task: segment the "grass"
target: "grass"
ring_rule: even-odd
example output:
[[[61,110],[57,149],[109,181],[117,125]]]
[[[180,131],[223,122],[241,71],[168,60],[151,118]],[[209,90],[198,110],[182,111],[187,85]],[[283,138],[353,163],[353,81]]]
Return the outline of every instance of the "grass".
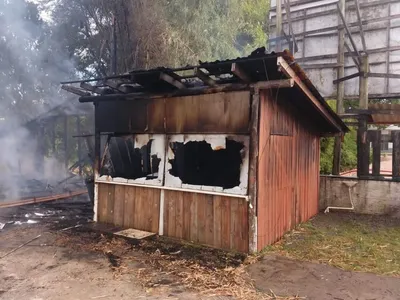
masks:
[[[328,264],[346,270],[368,272],[385,275],[396,276],[400,276],[400,220],[387,217],[367,216],[361,216],[349,214],[341,214],[337,214],[319,215],[312,220],[306,223],[301,225],[295,230],[286,235],[283,240],[272,246],[265,249],[265,252],[283,255],[291,258]]]

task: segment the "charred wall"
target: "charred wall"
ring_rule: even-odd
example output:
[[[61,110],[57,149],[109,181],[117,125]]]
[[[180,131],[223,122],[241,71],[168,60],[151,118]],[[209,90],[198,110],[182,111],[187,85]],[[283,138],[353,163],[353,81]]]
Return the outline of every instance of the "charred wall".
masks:
[[[113,132],[122,134],[135,133],[165,133],[169,134],[190,133],[225,133],[246,134],[249,130],[250,102],[250,91],[221,93],[160,99],[149,99],[129,101],[101,102],[96,104],[95,120],[97,130],[101,132]]]

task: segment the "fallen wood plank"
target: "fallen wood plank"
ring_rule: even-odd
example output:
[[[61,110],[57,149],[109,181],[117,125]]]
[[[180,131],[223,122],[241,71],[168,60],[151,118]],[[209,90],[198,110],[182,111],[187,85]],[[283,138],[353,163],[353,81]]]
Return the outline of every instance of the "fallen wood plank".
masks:
[[[54,195],[43,197],[25,199],[23,200],[9,201],[2,203],[0,203],[0,209],[3,208],[7,208],[21,206],[31,204],[47,202],[57,200],[64,199],[76,196],[82,195],[87,193],[87,190],[80,190],[78,191],[72,192]]]

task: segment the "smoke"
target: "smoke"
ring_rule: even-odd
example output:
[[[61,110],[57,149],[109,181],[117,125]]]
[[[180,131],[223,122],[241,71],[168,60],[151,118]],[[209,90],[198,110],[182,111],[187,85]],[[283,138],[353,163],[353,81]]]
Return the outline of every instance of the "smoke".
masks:
[[[43,159],[36,150],[40,143],[33,134],[34,130],[26,126],[27,122],[61,104],[65,107],[66,113],[73,112],[78,112],[78,104],[71,99],[68,103],[65,93],[60,93],[59,82],[64,79],[74,75],[74,64],[63,52],[55,41],[51,25],[42,21],[36,4],[23,0],[0,0],[0,81],[2,89],[2,95],[0,95],[0,199],[15,199],[21,196],[20,191],[24,181],[33,179],[54,182],[60,180],[65,174],[65,170],[60,172],[60,165],[53,159],[44,161],[54,166],[56,170],[45,172],[36,168],[36,162]]]

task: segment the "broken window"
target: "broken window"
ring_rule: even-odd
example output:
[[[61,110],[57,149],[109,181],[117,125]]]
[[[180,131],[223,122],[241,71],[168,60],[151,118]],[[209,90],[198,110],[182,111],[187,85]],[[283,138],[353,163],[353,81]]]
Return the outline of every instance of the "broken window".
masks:
[[[185,142],[171,142],[170,146],[173,156],[169,161],[170,167],[169,174],[180,179],[183,184],[206,186],[220,187],[224,189],[230,189],[241,185],[241,173],[243,162],[245,144],[242,142],[227,138],[222,139],[224,145],[213,144],[205,140],[192,140]]]
[[[102,162],[102,166],[100,172],[100,176],[109,176],[113,178],[121,178],[135,180],[143,177],[146,180],[158,179],[162,170],[160,170],[163,155],[163,151],[158,151],[164,149],[164,139],[160,139],[156,137],[151,138],[147,135],[138,135],[134,136],[110,137],[106,146],[105,155]]]

